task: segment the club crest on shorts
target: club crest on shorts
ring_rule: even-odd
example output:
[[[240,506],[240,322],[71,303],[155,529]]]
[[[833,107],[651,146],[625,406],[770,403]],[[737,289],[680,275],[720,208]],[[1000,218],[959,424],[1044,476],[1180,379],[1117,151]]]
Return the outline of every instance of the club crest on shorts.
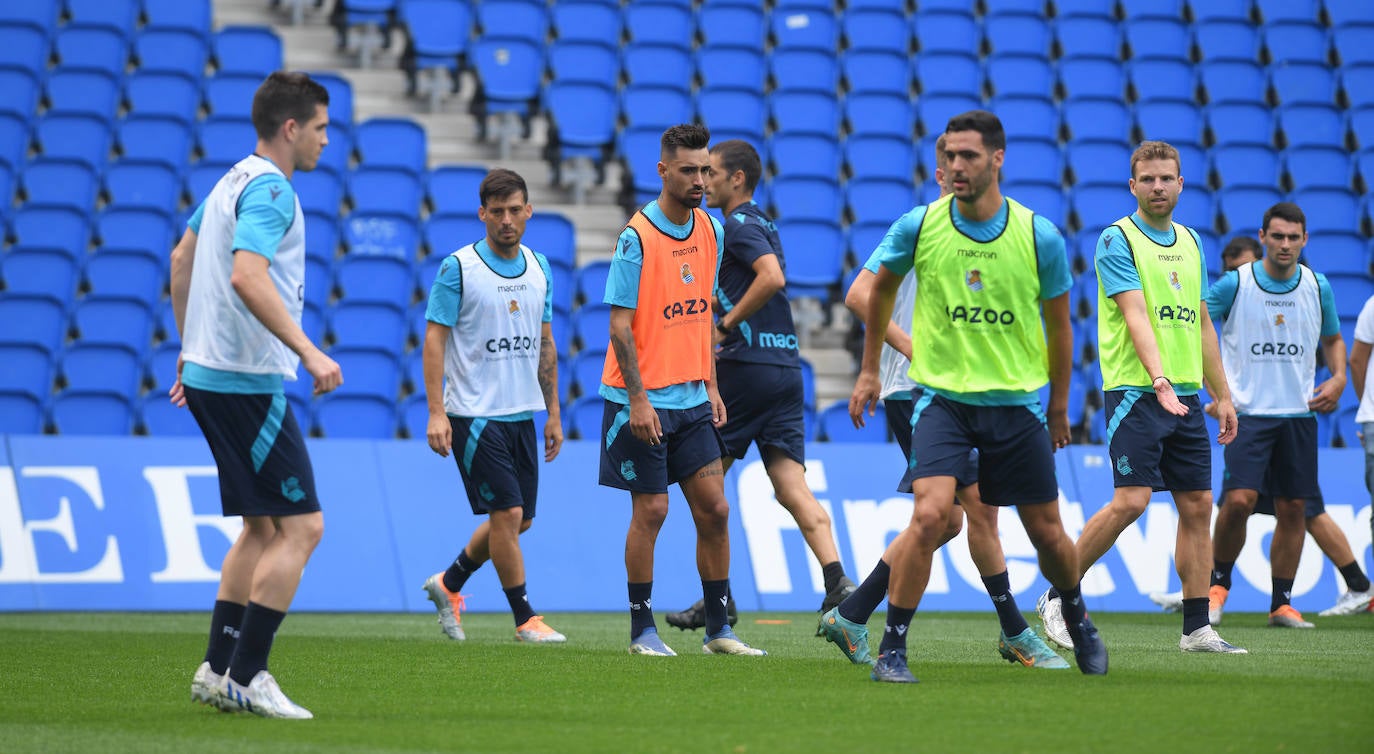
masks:
[[[509,315],[513,318],[518,319],[523,316],[517,300],[511,299],[508,304]]]
[[[680,276],[684,284],[690,284],[694,282],[694,277],[688,263],[684,262],[680,268]]]
[[[984,286],[981,277],[981,271],[978,269],[971,269],[966,272],[965,277],[965,282],[969,289],[976,292],[982,290]]]
[[[1169,284],[1176,290],[1181,290],[1182,287],[1178,271],[1170,271],[1169,276]]]

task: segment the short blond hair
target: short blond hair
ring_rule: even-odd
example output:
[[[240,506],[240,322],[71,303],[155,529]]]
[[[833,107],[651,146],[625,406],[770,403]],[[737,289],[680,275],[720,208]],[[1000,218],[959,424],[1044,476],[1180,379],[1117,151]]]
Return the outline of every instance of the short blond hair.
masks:
[[[1149,160],[1170,160],[1174,161],[1180,175],[1181,173],[1181,160],[1178,150],[1168,143],[1161,141],[1145,141],[1140,144],[1133,153],[1131,157],[1130,169],[1132,178],[1136,177],[1135,168],[1138,163]]]
[[[947,158],[945,154],[946,138],[946,133],[940,133],[935,142],[936,162],[937,167],[941,169],[948,169]]]

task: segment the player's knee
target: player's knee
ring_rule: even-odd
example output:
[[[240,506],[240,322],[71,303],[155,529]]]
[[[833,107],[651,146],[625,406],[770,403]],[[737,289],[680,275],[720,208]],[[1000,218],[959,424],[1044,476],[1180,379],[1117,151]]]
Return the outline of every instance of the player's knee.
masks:
[[[533,518],[522,518],[519,527],[519,533],[523,534],[531,528],[533,522]]]

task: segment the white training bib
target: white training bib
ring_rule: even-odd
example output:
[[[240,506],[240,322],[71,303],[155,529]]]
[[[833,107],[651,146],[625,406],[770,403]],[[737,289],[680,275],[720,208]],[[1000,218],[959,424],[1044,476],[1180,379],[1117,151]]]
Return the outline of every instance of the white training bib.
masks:
[[[1294,289],[1286,293],[1271,292],[1262,288],[1255,274],[1256,262],[1238,269],[1239,284],[1235,300],[1221,329],[1221,352],[1235,407],[1239,414],[1262,416],[1290,416],[1310,413],[1308,402],[1314,387],[1316,350],[1319,346],[1322,318],[1319,288],[1314,273],[1304,265],[1298,265],[1299,282]]]

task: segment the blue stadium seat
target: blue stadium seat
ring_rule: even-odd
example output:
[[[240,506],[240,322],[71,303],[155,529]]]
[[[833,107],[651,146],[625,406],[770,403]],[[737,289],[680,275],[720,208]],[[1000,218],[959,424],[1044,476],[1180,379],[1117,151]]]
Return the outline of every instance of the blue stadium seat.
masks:
[[[1279,107],[1277,113],[1277,124],[1283,136],[1285,148],[1311,146],[1344,147],[1346,126],[1340,113],[1330,106],[1316,105],[1296,105]]]
[[[144,369],[147,380],[150,386],[149,395],[166,399],[167,391],[171,388],[178,376],[177,371],[177,363],[181,354],[180,344],[176,342],[165,342],[153,350],[147,358]],[[168,304],[167,309],[172,308]]]
[[[692,48],[695,25],[690,8],[671,4],[653,3],[634,3],[623,8],[625,27],[633,43],[672,46],[687,52]]]
[[[250,119],[254,94],[262,83],[262,79],[255,75],[222,74],[206,79],[203,89],[204,101],[210,117],[224,118]]]
[[[1168,100],[1190,102],[1195,102],[1197,85],[1192,64],[1183,61],[1158,59],[1135,60],[1129,67],[1131,84],[1138,102],[1150,102]]]
[[[11,215],[11,232],[14,242],[19,245],[60,249],[75,259],[81,259],[85,254],[90,241],[90,228],[85,214],[64,207],[22,207]]]
[[[108,124],[96,118],[76,115],[44,115],[35,121],[33,134],[39,153],[47,157],[66,158],[83,161],[97,170],[102,170],[109,157],[111,139]]]
[[[992,56],[1011,55],[1022,55],[1047,59],[1051,50],[1052,37],[1048,23],[1043,18],[1043,14],[999,14],[987,16],[984,20],[984,33],[987,49]]]
[[[256,132],[250,120],[238,118],[223,118],[209,117],[200,124],[198,142],[202,162],[221,163],[228,165],[235,164],[249,153],[256,143]]]
[[[407,31],[416,69],[442,68],[449,70],[456,79],[472,33],[473,21],[471,4],[464,2],[453,2],[449,0],[408,0],[401,7],[401,15]]]
[[[856,136],[845,140],[844,155],[852,176],[856,178],[888,178],[909,182],[914,179],[917,161],[910,141],[884,136]],[[773,154],[777,160],[776,147]]]
[[[326,72],[310,72],[311,79],[325,87],[329,94],[330,100],[327,110],[329,117],[329,134],[332,148],[339,148],[334,139],[341,131],[351,135],[355,127],[353,87],[349,80],[336,73]]]
[[[767,28],[761,6],[740,5],[736,4],[725,5],[706,3],[697,13],[698,28],[707,47],[731,46],[754,50],[762,50],[767,36]]]
[[[207,197],[214,186],[224,175],[230,165],[225,163],[203,162],[187,168],[185,182],[185,191],[192,201],[193,205],[197,205]]]
[[[95,235],[101,248],[115,250],[137,251],[157,259],[166,259],[174,243],[174,226],[165,213],[137,209],[107,208],[97,218]]]
[[[1231,22],[1248,23],[1252,22],[1253,0],[1208,0],[1204,2],[1194,0],[1189,3],[1194,22],[1200,26],[1226,21]]]
[[[1318,23],[1319,5],[1318,0],[1254,0],[1261,20],[1265,24],[1272,24],[1285,21],[1296,21],[1310,23]]]
[[[1099,0],[1055,0],[1054,5],[1056,17],[1060,20],[1071,18],[1115,19],[1115,4],[1104,3]]]
[[[21,68],[4,67],[0,69],[0,90],[6,91],[6,96],[0,102],[0,113],[13,114],[27,121],[35,113],[41,94],[38,74]]]
[[[1345,66],[1341,72],[1341,88],[1351,110],[1356,110],[1374,107],[1374,63],[1355,66]]]
[[[589,159],[600,170],[615,138],[617,115],[617,96],[613,88],[596,84],[554,81],[545,90],[544,101],[550,122],[549,148],[555,176],[560,176],[558,169],[563,161],[579,157]]]
[[[1114,61],[1121,60],[1121,34],[1117,23],[1109,17],[1089,16],[1074,16],[1057,19],[1055,24],[1056,42],[1062,66],[1064,60],[1083,58],[1102,58]]]
[[[1360,149],[1367,151],[1374,147],[1374,105],[1350,112],[1349,119],[1351,132],[1355,137]]]
[[[690,90],[695,70],[695,62],[687,49],[673,45],[642,43],[630,43],[623,51],[622,69],[632,86],[652,86],[676,89],[686,93]]]
[[[1075,142],[1066,145],[1066,159],[1068,168],[1073,175],[1076,191],[1080,193],[1085,186],[1105,185],[1120,188],[1122,174],[1129,169],[1131,150],[1125,143],[1105,142]]]
[[[990,104],[989,109],[996,113],[1002,122],[1008,140],[1043,140],[1056,141],[1060,130],[1060,111],[1050,101],[1036,97],[1012,96],[995,98]],[[938,133],[943,131],[943,125],[926,122],[928,133]]]
[[[613,5],[597,2],[573,2],[555,3],[551,9],[551,22],[556,40],[567,42],[578,42],[598,44],[611,49],[619,49],[623,27],[619,3]]]
[[[864,223],[852,223],[848,229],[848,247],[853,257],[861,262],[865,262],[877,248],[895,219],[895,217],[887,221],[875,221]],[[851,272],[857,273],[858,267]],[[847,285],[844,290],[849,290]]]
[[[1266,102],[1268,83],[1265,73],[1255,63],[1232,60],[1215,61],[1207,61],[1198,66],[1198,77],[1207,102],[1211,105],[1230,103],[1238,103],[1262,105]]]
[[[408,259],[414,258],[419,242],[418,229],[413,215],[381,214],[371,214],[354,211],[343,223],[343,240],[352,255],[380,255]]]
[[[526,2],[519,0],[489,0],[476,4],[477,23],[480,28],[480,37],[491,39],[515,39],[535,45],[544,45],[548,31],[548,17],[543,3]]]
[[[362,167],[390,167],[408,171],[418,177],[425,172],[427,157],[427,136],[423,127],[409,118],[370,118],[356,128],[356,147]]]
[[[538,96],[544,64],[541,48],[524,41],[512,39],[479,39],[471,47],[470,57],[477,71],[487,112],[510,112],[525,116],[532,101]]]
[[[591,349],[606,349],[609,341],[611,305],[589,300],[574,312],[572,323],[572,333],[575,344],[580,351]]]
[[[642,204],[655,197],[661,189],[661,182],[656,173],[656,166],[660,152],[661,129],[650,127],[636,127],[623,130],[618,141],[617,150],[625,169],[629,172],[635,195],[635,204]]]
[[[1336,79],[1329,67],[1323,64],[1294,62],[1271,66],[1270,80],[1279,104],[1284,106],[1299,105],[1315,105],[1330,106],[1335,102]]]
[[[342,300],[346,302],[361,302],[385,304],[403,310],[411,304],[414,291],[413,273],[409,263],[404,259],[389,256],[363,255],[349,254],[337,266],[335,280]]]
[[[555,83],[588,83],[614,89],[618,84],[621,65],[617,50],[593,43],[560,41],[550,46],[548,54],[548,66]]]
[[[1340,438],[1341,446],[1348,448],[1362,448],[1360,435],[1362,428],[1356,421],[1356,416],[1358,412],[1358,405],[1349,405],[1339,408],[1332,418],[1334,425],[1335,434]]]
[[[170,29],[192,33],[207,39],[211,30],[213,13],[211,0],[142,0],[143,7],[148,29]]]
[[[827,0],[774,0],[773,5],[776,10],[782,12],[804,11],[821,12],[829,12],[833,10],[833,4]]]
[[[1060,62],[1060,79],[1067,102],[1079,99],[1124,99],[1126,80],[1123,66],[1115,60],[1106,58],[1066,58]]]
[[[356,348],[339,345],[328,352],[339,364],[344,376],[344,382],[335,392],[342,395],[369,395],[385,399],[394,403],[401,384],[401,371],[398,359],[399,349],[391,351],[374,348],[360,347]]]
[[[98,252],[87,259],[83,271],[89,295],[133,299],[153,304],[161,298],[166,282],[166,273],[158,257],[139,251],[110,249]]]
[[[32,344],[0,344],[0,393],[9,393],[18,392],[27,394],[43,400],[51,393],[53,386],[53,367],[49,353],[44,349]]]
[[[41,157],[29,163],[20,176],[26,204],[67,207],[88,215],[94,207],[99,186],[94,168],[84,162],[62,158],[45,158]]]
[[[66,26],[56,34],[53,47],[59,65],[68,69],[84,68],[104,71],[116,76],[122,75],[129,60],[129,41],[124,35],[109,28]]]
[[[848,92],[860,94],[873,92],[907,96],[911,89],[911,74],[907,58],[893,53],[877,51],[856,51],[845,54],[842,63],[842,68]],[[978,71],[978,81],[981,86],[981,71]]]
[[[558,263],[570,268],[576,264],[576,233],[574,224],[565,215],[546,211],[533,214],[527,222],[522,242],[531,249],[545,256],[551,264]]]
[[[6,322],[6,327],[0,330],[0,343],[13,344],[31,344],[42,348],[50,353],[56,352],[64,341],[67,331],[67,321],[64,301],[49,295],[28,294],[9,292],[0,297],[0,321]]]
[[[576,274],[573,267],[565,263],[549,260],[549,269],[552,279],[553,330],[560,353],[567,353],[571,347],[571,315],[576,299]]]
[[[148,350],[154,329],[153,315],[150,306],[152,302],[121,298],[105,298],[92,296],[78,302],[72,310],[71,323],[73,338],[84,343],[124,344],[132,348],[141,355]]]
[[[1165,101],[1139,102],[1136,107],[1136,114],[1141,140],[1162,140],[1174,145],[1185,144],[1198,145],[1202,143],[1203,131],[1203,120],[1201,110],[1190,102]]]
[[[1039,98],[1048,101],[1054,98],[1057,78],[1053,68],[1045,58],[1020,55],[1015,56],[996,56],[986,60],[986,72],[993,96],[998,97],[1014,96]]]
[[[795,177],[779,176],[772,181],[771,191],[774,207],[773,216],[793,220],[816,220],[838,224],[843,208],[843,197],[836,181],[822,177]]]
[[[917,100],[917,116],[926,134],[937,134],[944,130],[949,119],[954,116],[975,109],[981,109],[982,105],[981,101],[977,96],[965,94],[939,94],[923,96]]]
[[[84,115],[96,118],[108,123],[113,119],[119,107],[122,95],[115,74],[103,70],[58,68],[49,76],[45,87],[49,113],[67,115]]]
[[[773,94],[795,91],[813,91],[833,97],[839,86],[838,56],[817,51],[792,49],[776,51],[767,57],[775,89]]]
[[[1067,226],[1067,203],[1062,189],[1058,186],[1052,186],[1041,183],[1017,183],[1009,182],[1002,185],[1003,193],[1050,220],[1058,227],[1062,229]]]
[[[348,189],[355,211],[366,214],[392,214],[418,216],[424,193],[420,178],[416,173],[400,168],[387,166],[379,167],[368,162],[348,175]]]
[[[697,94],[698,109],[703,122],[709,124],[714,139],[718,140],[721,133],[735,134],[751,142],[757,149],[763,145],[767,113],[763,96],[756,93],[735,89],[702,88]]]
[[[601,348],[594,348],[581,351],[573,358],[570,368],[570,392],[575,394],[572,399],[588,396],[597,396],[601,382],[607,352]]]
[[[935,52],[945,52],[977,57],[982,46],[982,33],[971,15],[936,11],[916,13],[912,22],[914,35],[919,53],[923,55]]]
[[[164,391],[149,392],[139,404],[139,412],[137,422],[148,435],[155,437],[200,437],[202,433],[189,409],[172,404]]]
[[[1272,187],[1277,185],[1280,172],[1279,157],[1271,148],[1257,145],[1240,144],[1228,146],[1216,146],[1211,152],[1213,170],[1219,179],[1219,185],[1226,188],[1245,186]]]
[[[574,438],[594,440],[600,437],[605,401],[600,395],[595,393],[590,395],[585,395],[573,402],[565,412],[565,420],[570,436]]]
[[[131,0],[62,0],[70,26],[95,27],[109,29],[127,37],[132,33],[138,22],[142,3]]]
[[[1353,319],[1358,317],[1365,303],[1374,293],[1374,281],[1366,274],[1346,275],[1333,272],[1327,275],[1335,297],[1338,315],[1342,320]]]
[[[849,443],[884,443],[889,441],[886,423],[882,418],[885,414],[882,405],[878,406],[876,416],[871,417],[865,416],[865,426],[859,429],[854,426],[849,414],[848,400],[840,400],[820,411],[818,418],[820,435],[825,441]]]
[[[0,275],[4,281],[5,295],[28,294],[47,296],[68,304],[74,299],[79,278],[77,260],[63,250],[28,246],[14,246],[0,257]]]
[[[123,162],[135,162],[163,165],[179,176],[186,170],[193,150],[192,133],[183,122],[164,117],[128,117],[119,124],[117,131],[118,150]],[[235,162],[247,154],[256,142],[256,134],[247,120],[234,122],[233,126],[246,125],[246,131],[236,128],[220,132],[218,122],[213,126],[208,120],[202,127],[202,138],[211,140],[202,144],[206,158],[213,162]],[[237,142],[233,153],[239,155],[231,160],[227,148],[230,144],[227,134],[233,134],[235,139],[248,139],[251,132],[253,140]],[[174,204],[164,211],[170,211],[175,208]]]
[[[904,15],[895,8],[867,8],[855,9],[851,6],[842,17],[841,30],[850,51],[868,50],[888,52],[905,57],[910,53],[912,42],[910,27]],[[704,21],[703,28],[708,28]]]
[[[1301,63],[1319,66],[1329,66],[1330,42],[1326,30],[1312,22],[1285,22],[1274,24],[1267,24],[1263,29],[1263,39],[1273,66]]]
[[[1073,143],[1091,140],[1100,140],[1121,143],[1129,143],[1131,130],[1130,116],[1122,101],[1107,99],[1083,99],[1063,102],[1062,114],[1063,120],[1069,132],[1069,142]]]
[[[793,219],[782,218],[776,223],[783,246],[787,251],[787,287],[789,296],[829,299],[832,289],[841,282],[846,245],[842,231],[836,221]]]
[[[3,36],[4,44],[0,46],[0,66],[11,67],[28,72],[37,77],[45,71],[49,60],[49,37],[47,33],[31,27],[6,26],[0,28],[0,32]],[[28,5],[25,3],[13,3],[8,5]]]
[[[1173,215],[1174,221],[1192,228],[1200,233],[1210,233],[1214,231],[1216,211],[1215,197],[1209,189],[1189,186],[1180,198]],[[1204,241],[1204,253],[1207,246]]]
[[[186,76],[198,81],[204,76],[210,57],[210,48],[206,37],[186,31],[149,29],[139,34],[135,40],[133,53],[139,72],[171,73]]]
[[[863,135],[886,135],[909,140],[914,139],[915,113],[908,98],[888,95],[871,94],[846,97],[843,104],[845,118],[848,125],[850,136]]]
[[[1120,6],[1123,16],[1129,21],[1149,19],[1182,20],[1184,0],[1121,0]]]
[[[403,309],[394,302],[345,299],[333,307],[328,316],[328,326],[337,348],[365,348],[381,350],[397,356],[405,350],[409,333],[409,326]]]
[[[1131,54],[1131,59],[1137,61],[1147,59],[1165,59],[1185,62],[1190,59],[1190,40],[1186,28],[1180,20],[1148,19],[1131,22],[1123,25],[1125,38]]]
[[[1244,186],[1233,188],[1226,188],[1218,192],[1217,201],[1219,212],[1225,221],[1226,229],[1233,234],[1243,231],[1258,229],[1265,211],[1274,204],[1282,200],[1281,195],[1275,189],[1255,186]]]
[[[476,216],[475,211],[470,214],[432,214],[425,225],[424,234],[425,242],[429,249],[431,256],[445,256],[466,245],[481,240],[485,235],[485,226]],[[432,276],[422,287],[425,292],[433,281]]]
[[[329,261],[308,255],[305,264],[304,297],[306,305],[325,306],[331,297],[333,288],[333,279],[332,266]]]
[[[580,266],[577,270],[577,283],[578,299],[582,304],[603,302],[607,280],[610,270],[610,260],[595,260]]]
[[[691,122],[694,118],[695,110],[690,94],[684,89],[651,85],[628,85],[621,92],[621,112],[627,123],[627,128],[639,128],[663,130],[679,123]]]
[[[314,412],[316,427],[321,436],[337,439],[345,438],[360,439],[390,439],[397,435],[397,417],[394,399],[387,399],[377,396],[340,393],[335,394],[327,395],[318,400]]]
[[[833,10],[829,13],[810,10],[787,11],[774,10],[771,20],[771,31],[775,49],[808,49],[824,52],[834,52],[838,45],[838,30]]]
[[[1362,0],[1324,0],[1323,4],[1330,24],[1338,30],[1354,26],[1370,26],[1373,22],[1370,17],[1369,6]]]
[[[353,153],[353,139],[351,131],[340,129],[330,129],[328,133],[329,143],[323,150],[316,168],[328,170],[339,176],[345,175],[351,167],[351,160]]]
[[[176,172],[167,165],[160,163],[125,159],[107,168],[104,175],[104,191],[112,207],[124,209],[147,209],[171,214],[176,211],[180,203],[182,183]]]
[[[67,390],[110,390],[126,397],[137,396],[143,377],[143,363],[139,355],[130,347],[117,344],[97,344],[80,342],[72,345],[63,352],[58,367],[59,377]]]
[[[134,426],[133,410],[128,396],[106,391],[65,391],[54,398],[51,409],[52,424],[59,434],[76,435],[128,435]]]
[[[846,200],[850,217],[854,223],[891,223],[918,204],[911,179],[865,178],[854,177],[845,185]]]
[[[460,165],[453,164],[440,166],[431,170],[427,177],[426,192],[432,211],[436,214],[453,213],[470,214],[474,217],[481,204],[480,197],[480,186],[488,171],[487,167],[480,165]]]
[[[42,401],[39,397],[19,391],[0,390],[0,433],[9,434],[38,434],[44,431],[46,416]]]
[[[1211,63],[1226,61],[1241,62],[1254,64],[1258,61],[1260,46],[1259,33],[1255,27],[1247,22],[1218,21],[1194,26],[1195,43],[1204,62]]]
[[[1284,161],[1292,188],[1296,191],[1312,188],[1330,188],[1349,190],[1352,185],[1352,166],[1349,153],[1337,146],[1324,147],[1318,146],[1310,146],[1290,149],[1284,152]]]
[[[1351,231],[1330,230],[1310,232],[1307,248],[1311,257],[1310,263],[1319,271],[1327,274],[1360,275],[1371,275],[1371,258],[1365,240],[1358,233]]]
[[[1353,232],[1360,228],[1360,215],[1359,200],[1349,189],[1310,188],[1294,191],[1289,198],[1303,208],[1307,221],[1308,232],[1334,231]]]
[[[1248,145],[1273,148],[1274,123],[1270,110],[1259,104],[1232,103],[1212,106],[1207,109],[1208,128],[1215,146]]]
[[[291,183],[303,211],[329,215],[339,215],[344,195],[344,185],[342,180],[330,171],[322,170],[302,171],[298,170],[292,176]],[[409,180],[414,181],[413,177],[398,171],[389,171],[401,175],[406,175]],[[418,201],[410,206],[418,207]]]
[[[172,119],[188,127],[196,120],[201,103],[201,94],[199,82],[178,74],[139,71],[126,79],[124,86],[124,99],[128,104],[130,116],[139,117],[159,117]]]
[[[1009,139],[1002,171],[1002,181],[1021,183],[1038,183],[1055,188],[1061,187],[1063,180],[1062,151],[1055,142],[1038,139]]]
[[[428,411],[427,398],[423,391],[423,385],[421,385],[418,393],[410,396],[404,400],[399,409],[402,430],[409,438],[421,440],[425,440],[427,436],[428,420]]]
[[[28,28],[41,33],[46,37],[51,36],[56,28],[62,4],[55,1],[48,2],[8,3],[0,7],[0,26]]]
[[[16,172],[5,160],[0,160],[0,230],[4,227],[5,219],[11,209],[13,199],[16,186]]]
[[[809,91],[789,91],[774,94],[769,98],[772,110],[772,118],[777,132],[792,135],[803,134],[834,141],[839,131],[841,119],[839,104],[832,95]]]
[[[219,74],[239,74],[257,76],[260,80],[283,67],[282,41],[271,28],[252,26],[226,26],[215,33],[212,42],[214,60]]]
[[[982,66],[976,61],[965,56],[945,52],[922,54],[916,58],[913,68],[909,75],[914,77],[922,95],[949,94],[964,96],[980,94],[983,88],[984,75]],[[871,88],[867,91],[883,92],[899,96],[907,96],[908,90],[904,76],[902,86],[886,89]]]
[[[337,254],[340,241],[339,223],[335,215],[309,211],[304,211],[304,215],[306,238],[306,256],[316,258],[330,264]]]

